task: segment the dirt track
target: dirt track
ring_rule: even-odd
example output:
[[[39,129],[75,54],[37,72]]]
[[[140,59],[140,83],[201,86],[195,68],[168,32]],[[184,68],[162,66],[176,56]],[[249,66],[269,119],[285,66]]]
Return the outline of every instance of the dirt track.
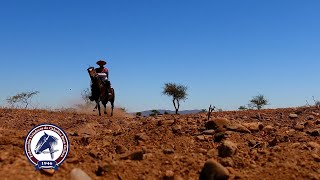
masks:
[[[209,159],[215,159],[228,169],[230,179],[320,179],[320,129],[320,110],[313,108],[300,108],[298,109],[284,109],[253,111],[241,111],[213,113],[211,122],[207,123],[205,114],[187,115],[168,115],[159,117],[139,118],[112,118],[73,113],[52,112],[41,110],[22,110],[0,109],[0,179],[69,179],[71,169],[79,167],[93,179],[199,179],[199,175],[204,164]],[[32,127],[42,123],[52,123],[61,127],[67,132],[71,144],[71,148],[68,159],[63,163],[58,172],[51,176],[35,171],[34,167],[30,164],[24,154],[24,138]],[[219,154],[218,148],[226,139],[236,144],[236,148],[222,158],[223,152]],[[208,129],[214,129],[215,131],[204,131]]]

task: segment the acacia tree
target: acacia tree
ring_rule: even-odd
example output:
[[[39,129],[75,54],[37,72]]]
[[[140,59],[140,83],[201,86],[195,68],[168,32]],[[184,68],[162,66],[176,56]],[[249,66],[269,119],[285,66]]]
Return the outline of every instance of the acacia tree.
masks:
[[[255,96],[250,100],[250,104],[248,104],[252,106],[250,107],[254,107],[258,109],[259,110],[263,108],[263,106],[268,105],[268,100],[264,97],[265,96],[260,94],[256,96]]]
[[[187,87],[183,85],[172,83],[165,83],[162,94],[164,95],[171,96],[172,98],[172,100],[175,110],[176,113],[177,115],[180,107],[180,101],[182,100],[186,100],[187,98]]]
[[[19,93],[13,96],[7,98],[6,100],[8,104],[12,107],[18,107],[18,105],[19,103],[22,107],[23,105],[25,109],[28,108],[28,107],[31,103],[33,96],[37,95],[40,92],[38,91],[31,91],[29,92],[25,92]]]

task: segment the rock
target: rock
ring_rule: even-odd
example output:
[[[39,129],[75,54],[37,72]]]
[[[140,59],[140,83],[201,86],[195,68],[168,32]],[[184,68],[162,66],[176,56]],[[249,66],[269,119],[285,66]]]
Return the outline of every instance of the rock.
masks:
[[[211,159],[206,162],[200,174],[199,180],[228,180],[229,176],[229,171],[219,163],[215,160]]]
[[[135,135],[135,140],[139,141],[143,141],[144,142],[148,140],[150,138],[144,133],[140,133]]]
[[[295,119],[298,118],[298,115],[296,114],[291,113],[293,114],[289,114],[289,118],[291,119]]]
[[[307,118],[307,120],[314,120],[316,118],[312,115],[309,115]]]
[[[207,156],[210,158],[216,157],[217,156],[217,152],[216,149],[211,149],[207,151]]]
[[[200,148],[199,147],[198,152],[202,154],[206,154],[207,152],[207,150],[202,148]]]
[[[200,141],[204,141],[205,140],[205,136],[199,135],[201,136],[196,136],[196,139]]]
[[[320,150],[320,144],[319,144],[315,142],[309,142],[308,141],[307,146],[313,148],[311,149],[316,149]]]
[[[164,174],[163,180],[174,180],[174,172],[170,170],[168,170],[165,172],[165,176]]]
[[[74,168],[71,172],[70,175],[70,179],[73,180],[91,180],[91,179],[85,172],[78,168]]]
[[[158,126],[167,125],[171,125],[176,121],[172,120],[159,120],[158,122]]]
[[[311,136],[320,136],[320,129],[315,129],[311,131]]]
[[[207,130],[202,132],[204,133],[202,134],[209,135],[213,135],[215,132],[215,130]]]
[[[230,157],[234,155],[237,151],[237,145],[234,143],[228,140],[224,140],[226,141],[223,141],[221,145],[218,148],[218,152],[220,157]]]
[[[172,129],[173,133],[178,134],[176,133],[181,133],[181,129],[182,129],[181,125],[176,125],[172,127]]]
[[[228,157],[227,158],[223,158],[221,161],[221,164],[226,167],[234,167],[234,165],[235,165],[233,160],[231,159],[233,158]]]
[[[126,155],[121,156],[120,159],[124,160],[128,160],[128,159],[132,160],[136,160],[140,161],[143,160],[144,151],[140,150],[138,151],[137,151],[130,153]]]
[[[53,176],[55,172],[55,170],[53,169],[41,169],[41,171],[40,169],[41,173],[49,176]]]
[[[320,162],[320,156],[319,156],[316,154],[312,154],[312,156],[316,162]]]
[[[220,142],[224,139],[229,137],[230,136],[232,132],[230,131],[226,131],[224,132],[220,132],[215,134],[214,137],[214,142]]]
[[[248,146],[251,147],[255,147],[258,143],[258,141],[253,140],[249,140],[248,142]]]
[[[227,128],[227,130],[238,132],[243,133],[251,133],[251,131],[242,125],[240,124],[236,124],[232,125],[229,125]]]
[[[208,121],[205,125],[205,126],[207,130],[214,129],[214,130],[220,128],[218,127],[222,128],[227,127],[230,123],[230,121],[228,119],[224,118],[215,118],[215,119]]]
[[[303,131],[305,127],[303,126],[305,125],[299,124],[296,125],[292,128],[298,131]]]
[[[121,145],[116,145],[115,152],[118,154],[123,154],[127,152],[128,151],[127,148]]]
[[[317,125],[319,125],[320,124],[320,120],[316,120],[315,123]]]
[[[256,132],[262,130],[264,127],[262,123],[259,123],[253,122],[251,123],[242,123],[242,125],[251,131],[251,132],[256,131]]]
[[[270,132],[275,131],[275,128],[273,126],[269,125],[266,126],[262,129],[266,132]]]
[[[97,170],[95,172],[96,176],[102,176],[110,171],[110,169],[109,165],[99,165]]]
[[[2,152],[0,155],[0,162],[2,162],[6,160],[10,157],[9,154],[9,152]]]
[[[165,149],[164,148],[163,153],[167,155],[170,154],[174,154],[174,150],[172,149]]]
[[[270,147],[273,147],[277,145],[279,141],[278,140],[275,136],[275,138],[273,140],[268,143],[269,148]]]

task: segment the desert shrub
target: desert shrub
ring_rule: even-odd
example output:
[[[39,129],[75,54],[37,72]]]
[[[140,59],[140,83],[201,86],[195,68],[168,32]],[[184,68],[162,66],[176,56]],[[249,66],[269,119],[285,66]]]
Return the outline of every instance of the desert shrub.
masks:
[[[268,105],[268,100],[263,96],[265,95],[260,94],[258,95],[253,97],[250,101],[249,107],[251,107],[255,108],[259,110],[263,108],[266,105]]]
[[[182,100],[186,100],[187,98],[187,90],[188,88],[186,86],[180,85],[173,83],[165,83],[162,94],[165,95],[170,96],[172,97],[172,101],[175,109],[175,112],[177,115],[180,107],[180,101]]]

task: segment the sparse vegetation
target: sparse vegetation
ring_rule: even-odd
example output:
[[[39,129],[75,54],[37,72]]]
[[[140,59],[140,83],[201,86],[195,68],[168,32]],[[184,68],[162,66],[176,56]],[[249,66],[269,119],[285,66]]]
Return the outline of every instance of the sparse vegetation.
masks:
[[[91,94],[91,92],[89,88],[85,88],[87,89],[83,89],[81,92],[81,98],[84,100],[85,104],[91,104],[91,102],[89,98]]]
[[[141,116],[143,114],[140,112],[136,112],[136,116]]]
[[[169,114],[166,110],[164,113],[165,115]]]
[[[249,107],[255,108],[259,110],[263,108],[266,105],[268,105],[268,100],[263,96],[265,95],[260,94],[258,95],[253,97],[250,101]]]
[[[187,98],[187,87],[183,85],[179,85],[174,83],[165,83],[162,94],[173,97],[172,98],[172,100],[175,110],[175,112],[177,115],[180,107],[180,101],[182,100],[186,100]]]
[[[242,106],[241,106],[237,109],[242,110],[247,110],[248,108],[244,105]]]
[[[39,93],[39,91],[31,91],[29,92],[25,92],[19,93],[13,96],[7,98],[6,100],[10,107],[15,108],[19,108],[24,107],[26,110],[28,107],[32,102],[33,97]]]

